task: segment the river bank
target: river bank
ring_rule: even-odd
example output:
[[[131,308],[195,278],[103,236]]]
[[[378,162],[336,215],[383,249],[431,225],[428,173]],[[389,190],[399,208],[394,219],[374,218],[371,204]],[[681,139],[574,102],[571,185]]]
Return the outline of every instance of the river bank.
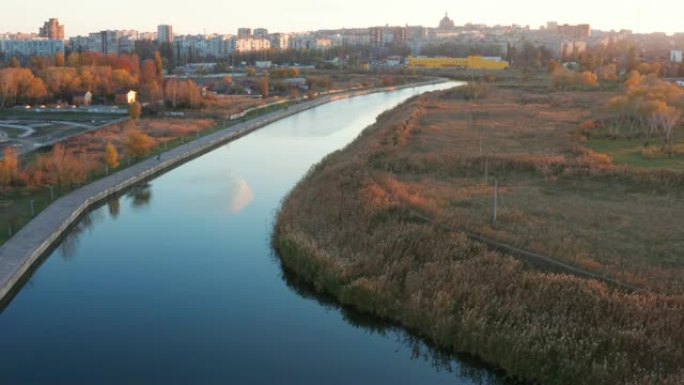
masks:
[[[661,278],[677,271],[654,260],[644,261],[636,248],[633,255],[614,255],[614,247],[629,228],[623,225],[620,232],[602,232],[583,221],[600,222],[633,208],[629,194],[640,195],[639,205],[645,204],[644,193],[636,186],[619,185],[611,174],[600,180],[607,167],[604,157],[583,151],[575,134],[590,107],[601,95],[496,90],[485,100],[466,102],[455,92],[443,92],[419,97],[383,115],[351,145],[325,159],[302,180],[284,202],[272,239],[284,266],[296,276],[345,305],[398,323],[447,350],[472,354],[520,379],[542,384],[679,384],[683,380],[680,363],[684,359],[681,309],[684,304],[681,294],[655,294],[651,292],[627,292],[591,279],[539,270],[449,228],[463,228],[496,240],[560,257],[569,263],[666,292],[677,290],[679,280]],[[498,219],[492,223],[492,202],[495,195],[494,178],[498,178]],[[579,252],[586,236],[595,236],[604,243],[592,242],[590,252]],[[662,197],[649,194],[651,212]],[[435,224],[416,218],[415,211],[435,219]],[[642,215],[634,209],[624,217]],[[578,231],[578,236],[567,236],[568,231]],[[632,231],[645,233],[643,227]]]
[[[339,99],[445,82],[444,78],[426,82],[350,92],[325,96],[280,110],[225,129],[177,147],[162,154],[159,159],[151,158],[124,170],[85,186],[55,201],[28,224],[18,232],[0,248],[0,303],[12,289],[30,269],[33,264],[42,256],[79,217],[91,207],[101,201],[152,176],[162,173],[205,153],[223,144],[241,137],[259,128],[276,121]]]

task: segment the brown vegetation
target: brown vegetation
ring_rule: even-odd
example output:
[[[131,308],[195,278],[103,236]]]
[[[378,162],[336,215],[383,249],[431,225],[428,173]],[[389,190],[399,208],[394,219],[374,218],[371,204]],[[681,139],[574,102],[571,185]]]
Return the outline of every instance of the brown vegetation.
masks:
[[[611,93],[510,91],[492,90],[486,99],[466,101],[450,92],[420,97],[383,116],[350,147],[332,155],[315,167],[288,197],[279,216],[273,240],[286,268],[321,291],[333,295],[342,303],[400,322],[445,348],[472,353],[506,370],[510,375],[545,384],[672,384],[684,382],[681,363],[684,358],[684,290],[682,250],[678,242],[684,234],[675,224],[683,213],[682,177],[669,174],[636,172],[613,165],[610,158],[583,148],[579,126],[598,111]],[[644,292],[626,293],[602,283],[573,276],[553,274],[527,267],[520,261],[492,251],[460,234],[415,219],[415,212],[432,217],[439,224],[460,228],[543,254],[648,289]],[[492,224],[493,178],[500,182],[499,219]]]

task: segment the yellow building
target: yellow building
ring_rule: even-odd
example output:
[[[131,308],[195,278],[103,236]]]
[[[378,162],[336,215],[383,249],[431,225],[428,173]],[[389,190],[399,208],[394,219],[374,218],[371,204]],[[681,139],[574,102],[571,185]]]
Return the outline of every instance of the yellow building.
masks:
[[[466,58],[451,58],[447,57],[427,58],[408,57],[408,64],[409,68],[427,68],[431,69],[448,68],[471,69],[494,70],[499,70],[508,69],[510,66],[508,62],[497,58],[478,56],[470,56]]]

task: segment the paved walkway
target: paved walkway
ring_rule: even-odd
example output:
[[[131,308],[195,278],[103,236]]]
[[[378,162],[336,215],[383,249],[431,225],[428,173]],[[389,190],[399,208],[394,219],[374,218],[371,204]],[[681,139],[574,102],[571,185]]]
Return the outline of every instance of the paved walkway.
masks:
[[[55,201],[8,241],[0,249],[0,304],[35,263],[39,260],[67,229],[72,224],[93,205],[145,179],[167,170],[264,126],[284,118],[341,98],[350,97],[405,88],[422,86],[443,82],[443,79],[430,82],[403,86],[352,92],[341,95],[326,96],[290,107],[285,110],[276,111],[203,137],[163,153],[159,161],[154,157],[87,185]]]

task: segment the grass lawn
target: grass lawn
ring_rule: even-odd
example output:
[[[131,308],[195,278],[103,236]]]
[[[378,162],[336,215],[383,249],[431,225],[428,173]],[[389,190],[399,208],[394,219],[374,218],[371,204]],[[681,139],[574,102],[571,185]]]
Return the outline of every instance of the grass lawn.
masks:
[[[586,145],[593,150],[602,153],[610,155],[615,163],[632,167],[648,169],[667,169],[677,171],[684,171],[684,155],[678,154],[670,158],[665,155],[661,155],[654,157],[646,157],[641,154],[644,149],[643,141],[638,139],[592,139]],[[676,144],[678,148],[684,147],[684,141],[680,141]],[[661,145],[657,142],[654,146],[657,148]]]

